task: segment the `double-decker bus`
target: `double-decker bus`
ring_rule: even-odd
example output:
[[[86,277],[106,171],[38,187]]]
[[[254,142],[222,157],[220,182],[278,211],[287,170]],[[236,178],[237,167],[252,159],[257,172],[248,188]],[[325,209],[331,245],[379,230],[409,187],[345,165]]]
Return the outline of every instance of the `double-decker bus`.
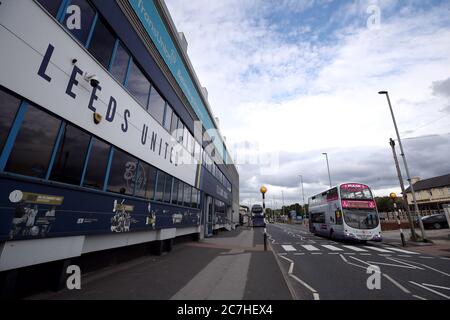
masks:
[[[254,205],[253,205],[251,210],[252,222],[252,226],[255,227],[264,227],[266,226],[263,208],[261,205],[256,204]]]
[[[309,198],[310,221],[309,226],[311,232],[317,235],[327,236],[333,239],[365,241],[382,241],[381,234],[380,221],[373,195],[369,187],[366,185],[358,183],[344,183],[326,191]]]

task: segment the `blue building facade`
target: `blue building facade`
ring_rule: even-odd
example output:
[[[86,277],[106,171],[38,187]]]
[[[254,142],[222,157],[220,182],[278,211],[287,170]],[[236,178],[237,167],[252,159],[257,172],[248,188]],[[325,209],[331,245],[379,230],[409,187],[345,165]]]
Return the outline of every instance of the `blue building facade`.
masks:
[[[202,238],[221,228],[231,228],[238,223],[239,177],[213,116],[209,104],[189,61],[182,38],[174,26],[165,4],[159,0],[26,0],[22,1],[2,0],[0,15],[0,149],[0,271],[80,256],[86,253],[148,242],[169,240],[182,235],[197,234]]]

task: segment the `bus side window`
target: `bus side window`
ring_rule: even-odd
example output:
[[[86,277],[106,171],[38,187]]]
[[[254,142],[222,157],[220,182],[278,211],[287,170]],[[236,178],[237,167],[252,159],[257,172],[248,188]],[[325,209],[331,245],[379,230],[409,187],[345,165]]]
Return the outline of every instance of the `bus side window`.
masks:
[[[340,210],[336,210],[335,212],[336,224],[338,225],[342,225],[343,221],[342,220],[342,212]]]

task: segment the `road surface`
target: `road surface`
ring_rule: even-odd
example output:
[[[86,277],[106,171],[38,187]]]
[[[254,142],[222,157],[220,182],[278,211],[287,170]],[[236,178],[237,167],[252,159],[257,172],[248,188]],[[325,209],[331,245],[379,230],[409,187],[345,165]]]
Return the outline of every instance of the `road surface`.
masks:
[[[363,244],[333,241],[312,235],[304,225],[268,224],[269,240],[273,249],[279,260],[291,288],[295,293],[297,299],[322,300],[346,299],[351,300],[367,299],[450,300],[450,257],[432,256],[417,252],[409,248],[404,249],[384,244],[374,243]],[[370,276],[380,275],[378,282],[373,276],[367,284]],[[379,274],[371,265],[379,268]]]

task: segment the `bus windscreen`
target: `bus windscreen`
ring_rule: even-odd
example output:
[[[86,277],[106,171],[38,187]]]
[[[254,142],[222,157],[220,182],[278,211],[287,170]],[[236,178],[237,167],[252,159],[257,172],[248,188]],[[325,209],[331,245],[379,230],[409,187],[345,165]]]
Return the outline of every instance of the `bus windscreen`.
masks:
[[[343,184],[345,185],[341,185],[340,189],[341,199],[352,200],[372,200],[373,198],[372,194],[369,187],[365,185],[359,184]]]

